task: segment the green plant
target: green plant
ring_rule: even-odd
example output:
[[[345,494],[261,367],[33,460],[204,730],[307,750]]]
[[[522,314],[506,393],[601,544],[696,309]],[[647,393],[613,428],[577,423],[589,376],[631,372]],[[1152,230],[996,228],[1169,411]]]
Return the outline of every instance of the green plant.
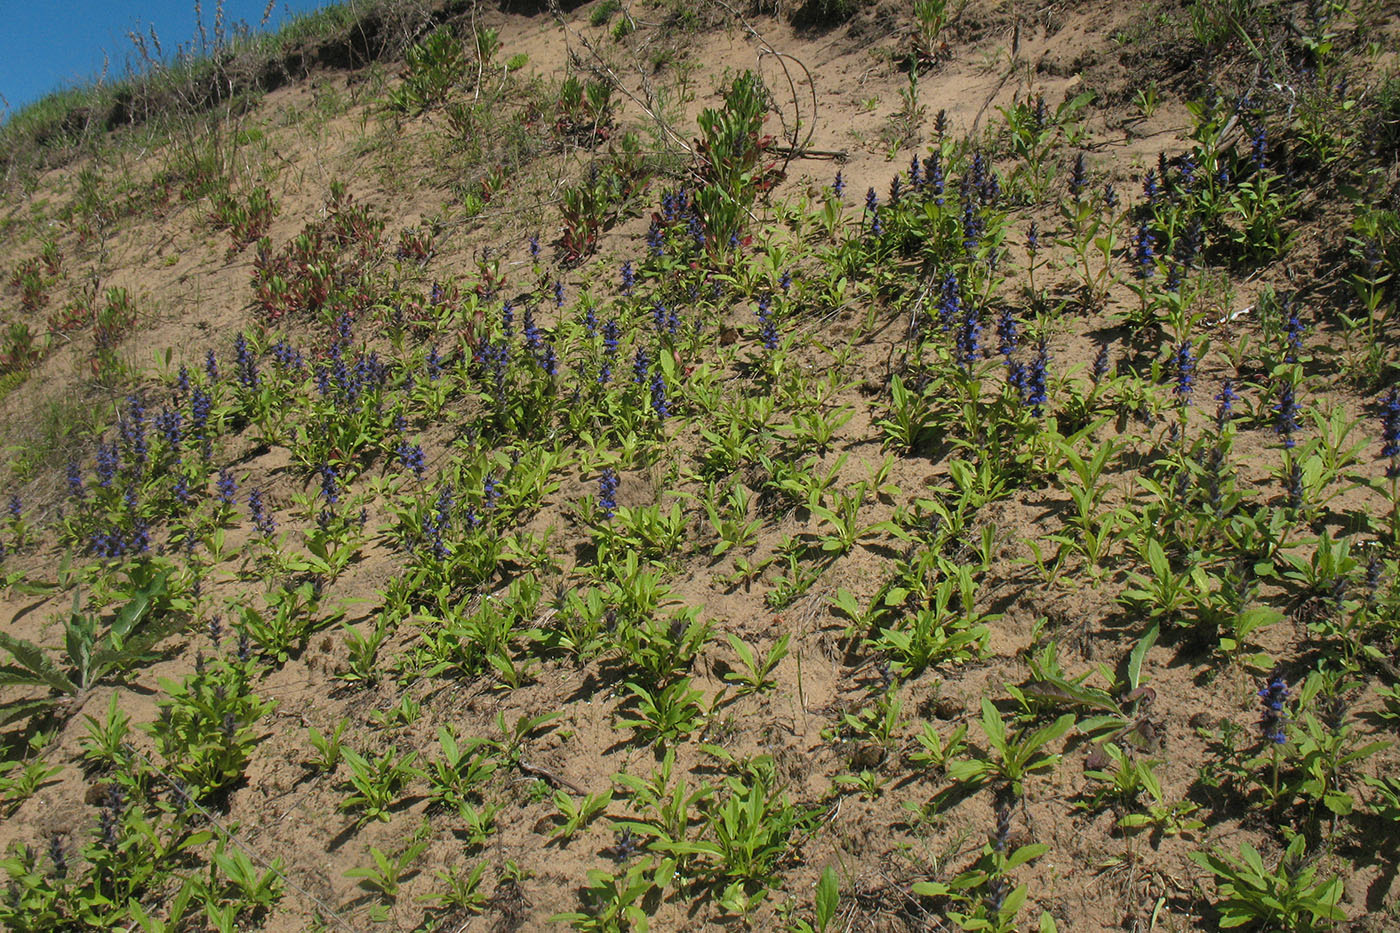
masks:
[[[347,651],[347,669],[338,675],[343,679],[352,683],[373,684],[380,678],[377,661],[378,651],[391,632],[391,627],[386,617],[382,615],[376,619],[373,627],[369,633],[363,634],[346,623],[342,623]]]
[[[804,827],[815,814],[793,804],[775,783],[770,759],[759,759],[744,776],[730,778],[727,795],[711,800],[706,813],[705,830],[700,840],[670,843],[664,847],[669,854],[694,856],[700,860],[701,870],[715,878],[729,883],[727,895],[751,885],[764,886],[775,864],[789,850],[792,834]]]
[[[619,831],[629,832],[641,840],[650,840],[649,844],[658,851],[670,851],[670,847],[688,840],[692,825],[700,819],[699,809],[715,792],[709,784],[701,784],[692,791],[683,777],[673,778],[676,751],[672,748],[666,751],[659,767],[646,779],[620,772],[613,779],[628,792],[628,805],[637,816],[633,819],[615,820],[613,824]],[[683,853],[676,856],[678,870],[684,870],[691,859]]]
[[[620,718],[615,725],[619,729],[633,729],[639,742],[656,742],[665,748],[701,727],[706,712],[700,702],[704,694],[693,688],[689,677],[683,677],[657,691],[650,691],[634,682],[625,685],[635,699],[633,718]]]
[[[391,107],[408,112],[416,112],[434,107],[445,100],[452,87],[464,77],[467,64],[461,41],[449,27],[439,27],[404,53],[406,68],[403,84],[389,94],[388,102]]]
[[[1025,778],[1030,774],[1054,767],[1061,755],[1043,751],[1044,747],[1062,736],[1074,726],[1076,717],[1072,714],[1064,714],[1051,723],[1034,730],[1025,727],[1011,734],[1001,715],[991,701],[983,698],[980,725],[994,757],[986,759],[963,759],[951,762],[947,767],[948,776],[955,782],[981,783],[996,778],[1004,781],[1014,796],[1019,798],[1023,794]]]
[[[785,634],[780,637],[766,655],[760,661],[751,648],[732,633],[727,635],[729,643],[742,665],[742,670],[732,671],[725,675],[725,681],[739,685],[739,696],[755,693],[762,693],[777,687],[777,680],[770,675],[787,653],[791,635]]]
[[[307,764],[316,771],[323,773],[333,773],[342,759],[342,739],[349,725],[349,718],[342,718],[334,727],[329,736],[324,735],[313,726],[308,727],[308,740],[316,754]]]
[[[840,903],[840,887],[836,872],[833,866],[828,865],[823,871],[815,887],[813,909],[813,923],[802,919],[796,920],[792,927],[793,933],[824,933],[830,929]]]
[[[736,482],[729,490],[722,502],[713,487],[703,502],[712,529],[719,540],[711,550],[712,557],[718,557],[730,550],[747,550],[756,544],[758,533],[763,525],[762,519],[748,519],[751,496],[746,487]],[[732,462],[737,466],[737,459]]]
[[[0,723],[12,722],[49,709],[63,696],[79,703],[96,684],[149,658],[151,649],[184,619],[172,606],[167,582],[170,571],[161,570],[140,581],[132,577],[131,597],[117,612],[104,631],[99,631],[102,622],[96,613],[80,611],[80,593],[74,592],[72,609],[64,623],[64,666],[39,646],[5,632],[0,632],[0,644],[14,663],[0,667],[0,686],[46,687],[51,691],[48,697],[11,702],[0,716]]]
[[[252,691],[253,669],[249,663],[219,658],[180,681],[161,678],[160,684],[166,695],[157,701],[161,714],[156,721],[142,727],[152,735],[157,752],[166,760],[168,770],[185,783],[187,793],[196,800],[218,792],[239,780],[259,740],[255,730],[257,722],[276,707],[275,701],[265,700]]]
[[[248,605],[238,607],[242,617],[240,629],[270,658],[281,664],[304,649],[307,639],[315,632],[338,622],[343,615],[343,610],[337,609],[319,619],[320,598],[314,585],[308,582],[295,587],[284,587],[273,591],[266,597],[267,609],[259,611]]]
[[[768,108],[768,94],[758,74],[747,71],[735,79],[726,91],[723,109],[705,108],[698,117],[701,133],[697,153],[701,160],[700,174],[704,184],[695,194],[695,202],[709,242],[719,247],[728,244],[731,238],[740,236],[747,225],[748,211],[758,193],[773,182],[773,168],[763,166],[760,161],[771,140],[758,137]]]
[[[481,889],[482,880],[489,865],[488,861],[480,861],[465,876],[446,870],[438,870],[433,874],[444,886],[443,890],[419,897],[418,902],[432,905],[445,912],[456,912],[463,911],[475,914],[481,913],[485,908],[488,900],[486,894]]]
[[[998,830],[993,839],[984,844],[978,859],[971,867],[946,881],[919,881],[910,888],[918,896],[946,899],[950,905],[946,915],[961,929],[984,931],[991,933],[1011,933],[1018,929],[1017,919],[1029,892],[1027,884],[1012,885],[1009,876],[1016,869],[1044,855],[1051,848],[1043,842],[1011,847],[1004,830],[1009,828],[1010,808],[1003,803],[998,808]],[[1043,933],[1055,930],[1054,923],[1043,918],[1040,927]]]
[[[235,916],[244,915],[250,919],[255,918],[272,909],[283,894],[285,864],[277,857],[261,871],[242,848],[227,849],[221,838],[212,856],[211,868],[215,868],[225,881],[226,895]]]
[[[464,743],[460,742],[449,727],[439,727],[438,739],[442,757],[434,761],[429,776],[429,796],[433,803],[456,810],[465,817],[468,810],[477,813],[472,804],[473,798],[479,798],[480,788],[497,770],[497,762],[493,756],[495,745],[486,739],[470,738]]]
[[[959,724],[946,739],[929,722],[915,738],[921,750],[913,752],[909,755],[910,762],[917,767],[941,772],[946,770],[949,764],[966,753],[967,724]]]
[[[33,796],[46,781],[63,770],[60,765],[51,765],[41,757],[37,756],[24,761],[11,760],[0,763],[0,807],[8,817],[21,803]]]
[[[653,901],[670,883],[674,875],[675,863],[673,859],[656,859],[648,857],[617,874],[598,869],[588,869],[588,884],[581,894],[585,910],[558,913],[549,918],[552,923],[569,923],[574,929],[601,933],[620,933],[625,930],[643,933],[649,929],[647,904]]]
[[[110,698],[104,719],[99,720],[89,715],[84,716],[88,732],[87,736],[82,740],[83,758],[89,768],[120,768],[128,762],[127,740],[130,733],[130,717],[118,710],[118,694],[114,691]]]
[[[576,803],[570,794],[562,790],[556,792],[553,799],[563,823],[556,831],[551,840],[568,841],[580,830],[586,827],[612,803],[612,790],[585,795],[582,800]]]
[[[372,845],[368,848],[375,865],[364,867],[355,867],[345,872],[345,878],[360,879],[361,885],[375,891],[383,901],[392,901],[397,897],[401,883],[417,872],[410,867],[427,847],[431,840],[420,833],[420,838],[415,838],[397,852],[387,853]]]
[[[1344,889],[1342,879],[1335,877],[1317,882],[1318,865],[1308,863],[1305,854],[1306,837],[1299,833],[1287,846],[1276,868],[1266,867],[1258,851],[1247,842],[1241,843],[1238,859],[1218,850],[1190,852],[1187,857],[1217,877],[1221,899],[1215,903],[1222,926],[1233,927],[1254,924],[1269,928],[1296,931],[1310,930],[1346,918],[1339,905]]]
[[[892,446],[903,453],[913,454],[919,451],[930,435],[935,423],[931,407],[922,391],[909,391],[900,375],[893,375],[890,382],[891,403],[888,415],[875,424],[884,432],[887,447]]]
[[[360,811],[359,826],[371,820],[388,822],[401,790],[410,780],[423,778],[427,775],[413,765],[418,756],[416,752],[396,754],[392,749],[370,759],[349,748],[343,748],[341,755],[350,768],[348,785],[355,792],[340,802],[340,810]]]

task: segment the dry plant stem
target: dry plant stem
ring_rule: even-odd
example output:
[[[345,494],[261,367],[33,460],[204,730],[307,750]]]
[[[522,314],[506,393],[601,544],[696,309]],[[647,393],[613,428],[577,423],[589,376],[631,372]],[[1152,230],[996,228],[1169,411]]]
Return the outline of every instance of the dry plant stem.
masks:
[[[793,55],[776,50],[748,20],[723,0],[709,0],[714,4],[721,7],[741,23],[746,30],[760,43],[759,60],[771,55],[776,58],[786,77],[792,96],[794,112],[793,125],[786,134],[789,138],[789,146],[782,150],[774,150],[785,155],[783,170],[784,174],[792,158],[812,156],[817,154],[845,159],[846,154],[808,149],[816,127],[816,117],[820,111],[815,82],[810,70],[802,61]],[[811,94],[812,117],[806,137],[799,145],[798,138],[801,122],[801,108],[797,86],[785,61],[790,60],[803,71]],[[786,120],[781,110],[779,115],[787,131]]]
[[[577,785],[547,769],[522,761],[517,765],[523,773],[529,774],[570,790],[580,796],[587,796],[586,792]]]
[[[651,107],[641,100],[623,82],[606,62],[593,44],[585,37],[571,30],[565,20],[556,0],[551,0],[550,7],[556,21],[564,31],[566,38],[576,38],[594,59],[595,67],[608,76],[614,87],[625,95],[645,113],[681,149],[692,158],[695,154],[694,149]],[[574,57],[571,50],[570,57]]]

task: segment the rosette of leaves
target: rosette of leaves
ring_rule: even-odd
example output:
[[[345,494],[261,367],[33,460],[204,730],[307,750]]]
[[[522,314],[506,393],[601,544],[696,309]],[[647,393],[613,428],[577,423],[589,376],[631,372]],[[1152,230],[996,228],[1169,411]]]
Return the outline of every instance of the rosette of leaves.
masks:
[[[0,647],[9,654],[11,663],[0,666],[0,686],[48,688],[46,696],[11,702],[0,714],[0,724],[11,723],[49,710],[58,704],[75,711],[93,686],[148,659],[153,647],[184,620],[169,596],[169,568],[156,569],[149,566],[132,572],[128,581],[130,597],[117,612],[105,629],[99,614],[81,609],[81,593],[74,592],[73,606],[64,625],[64,642],[61,652],[53,654],[28,640],[0,631]]]

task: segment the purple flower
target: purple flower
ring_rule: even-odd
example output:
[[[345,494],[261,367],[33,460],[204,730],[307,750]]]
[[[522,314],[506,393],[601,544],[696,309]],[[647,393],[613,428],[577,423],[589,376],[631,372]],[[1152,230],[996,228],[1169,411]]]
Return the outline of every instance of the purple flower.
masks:
[[[639,347],[634,358],[633,373],[633,380],[636,385],[645,385],[650,368],[650,362],[645,349]]]
[[[1174,391],[1181,405],[1188,405],[1195,383],[1195,369],[1196,365],[1190,341],[1183,341],[1176,350],[1174,356],[1175,383]]]
[[[109,446],[98,441],[96,455],[96,472],[99,488],[110,488],[119,467],[119,452],[115,442]]]
[[[618,475],[612,467],[607,467],[602,472],[599,479],[599,495],[598,504],[605,520],[610,520],[614,517],[616,508],[616,494],[619,483]]]
[[[703,225],[698,215],[693,213],[689,215],[687,222],[687,232],[691,236],[697,250],[704,250],[706,243],[706,237]]]
[[[167,408],[163,408],[155,420],[156,427],[171,448],[178,448],[181,442],[181,414],[177,411],[173,411]]]
[[[81,501],[85,498],[84,484],[79,466],[76,461],[71,460],[67,462],[66,478],[71,498]]]
[[[1043,408],[1048,402],[1047,380],[1048,346],[1047,340],[1043,337],[1039,340],[1037,355],[1033,361],[1027,376],[1025,400],[1031,406],[1033,415],[1037,418],[1041,416]]]
[[[650,390],[651,394],[651,402],[653,410],[659,420],[664,420],[671,414],[667,394],[667,390],[663,374],[659,366],[652,371]]]
[[[1214,397],[1219,403],[1216,414],[1216,426],[1218,431],[1223,431],[1224,427],[1230,420],[1234,402],[1238,400],[1239,396],[1235,391],[1231,379],[1227,377],[1223,381],[1220,393]]]
[[[1148,225],[1144,223],[1140,227],[1134,241],[1135,250],[1136,274],[1139,279],[1144,281],[1153,277],[1155,273],[1155,256],[1154,247],[1155,239]]]
[[[339,488],[337,472],[327,464],[323,464],[319,471],[321,478],[321,493],[328,505],[336,505],[339,501]]]
[[[1033,259],[1036,255],[1039,249],[1039,233],[1038,224],[1032,220],[1027,232],[1026,245],[1028,255]]]
[[[938,310],[942,331],[949,331],[956,320],[961,309],[960,286],[955,272],[950,268],[945,274],[940,290],[940,297]]]
[[[261,489],[253,489],[250,494],[248,501],[251,519],[256,529],[265,536],[270,536],[274,533],[276,525],[271,515],[264,512]]]
[[[1099,384],[1108,373],[1110,365],[1110,346],[1108,341],[1103,341],[1095,358],[1092,370],[1092,378],[1095,385]]]
[[[621,290],[623,295],[630,296],[633,290],[635,283],[635,277],[632,266],[631,261],[623,261],[621,268]]]
[[[918,155],[916,153],[911,159],[909,171],[909,182],[912,188],[917,191],[923,187],[924,177],[922,172]]]
[[[540,256],[540,247],[538,235],[531,235],[527,240],[529,253],[532,259],[537,261]]]
[[[1144,197],[1149,204],[1155,203],[1161,195],[1161,190],[1158,183],[1157,171],[1149,169],[1144,177],[1143,185]]]
[[[1007,383],[1020,397],[1024,398],[1027,391],[1027,371],[1025,365],[1013,359],[1007,359]]]
[[[412,471],[417,479],[422,480],[425,470],[425,457],[421,445],[415,444],[410,445],[405,441],[401,441],[398,446],[396,452],[403,467]]]
[[[945,188],[945,179],[941,163],[941,153],[936,151],[925,158],[923,163],[926,180],[926,186],[933,196],[936,204],[942,205]]]
[[[1297,417],[1299,410],[1295,397],[1295,391],[1291,382],[1285,379],[1280,381],[1278,388],[1278,402],[1273,408],[1275,415],[1275,431],[1284,437],[1283,444],[1285,449],[1295,448],[1296,442],[1293,436],[1298,427]]]
[[[223,505],[231,507],[235,504],[237,489],[236,481],[228,468],[220,469],[216,484],[216,489],[219,500]]]
[[[778,337],[776,325],[773,319],[770,306],[770,296],[764,295],[759,300],[756,312],[759,322],[759,336],[762,346],[769,351],[776,350],[778,346]]]
[[[598,382],[600,386],[606,384],[610,378],[612,361],[618,350],[620,338],[620,329],[615,319],[604,323],[602,330],[604,356],[599,368]]]
[[[119,424],[119,432],[124,446],[131,455],[133,462],[140,467],[146,463],[148,447],[145,431],[145,409],[140,399],[133,394],[127,398],[127,411]]]
[[[1290,692],[1285,681],[1281,675],[1275,674],[1264,687],[1258,690],[1257,694],[1264,708],[1261,716],[1260,727],[1264,738],[1277,744],[1283,744],[1286,740],[1284,726],[1289,720],[1285,710],[1285,705],[1290,697]]]
[[[1019,325],[1013,307],[1006,306],[999,317],[997,327],[997,334],[999,339],[998,350],[1004,357],[1009,358],[1015,351],[1018,345],[1020,336]]]
[[[965,250],[969,256],[975,253],[978,247],[982,230],[982,220],[976,209],[975,203],[969,199],[964,205],[962,222],[963,230],[963,243]]]
[[[979,341],[981,329],[980,315],[975,303],[968,303],[956,335],[955,341],[958,353],[958,361],[965,371],[970,371],[977,359],[980,351]]]
[[[1302,339],[1305,329],[1299,317],[1296,301],[1291,298],[1288,302],[1289,315],[1286,326],[1286,338],[1285,363],[1296,363],[1302,350]]]
[[[452,483],[446,483],[440,490],[434,505],[435,511],[435,523],[440,529],[445,530],[451,526],[451,521],[455,503],[454,499]]]
[[[1184,193],[1188,194],[1193,190],[1195,179],[1195,173],[1198,166],[1190,152],[1181,154],[1178,160],[1180,171],[1180,184]]]
[[[1087,185],[1087,174],[1084,155],[1082,151],[1077,154],[1071,170],[1069,185],[1069,190],[1071,197],[1078,201]]]
[[[235,340],[235,363],[238,382],[244,389],[253,390],[258,388],[260,381],[255,359],[244,334],[240,333]]]
[[[832,191],[834,195],[838,200],[842,198],[845,188],[845,184],[842,171],[838,170],[832,186]]]
[[[562,308],[565,300],[565,287],[561,280],[556,280],[553,287],[553,291],[556,308]]]
[[[219,381],[219,371],[215,354],[213,349],[208,349],[206,356],[206,374],[208,382],[211,387]]]
[[[1251,139],[1251,159],[1257,172],[1264,172],[1268,149],[1267,127],[1261,122],[1254,132]]]
[[[1400,477],[1400,390],[1392,386],[1385,398],[1382,409],[1383,445],[1381,456],[1390,460],[1385,471],[1388,478]]]
[[[872,213],[876,211],[879,204],[878,197],[873,187],[869,187],[865,200],[865,209],[867,213]]]

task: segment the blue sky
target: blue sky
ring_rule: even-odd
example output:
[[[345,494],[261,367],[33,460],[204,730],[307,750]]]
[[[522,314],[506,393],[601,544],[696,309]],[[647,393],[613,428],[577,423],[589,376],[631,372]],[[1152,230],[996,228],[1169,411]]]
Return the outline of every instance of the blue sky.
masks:
[[[137,30],[147,36],[152,25],[168,57],[178,44],[190,44],[197,34],[194,0],[0,0],[0,93],[12,112],[54,90],[87,82],[101,74],[106,53],[109,78],[120,78],[138,58],[127,32]],[[224,21],[228,32],[241,19],[257,30],[268,0],[224,0]],[[273,29],[294,15],[330,5],[330,0],[277,0],[266,28]],[[203,0],[203,16],[208,42],[213,43],[213,19],[218,0]],[[0,121],[7,114],[0,102]]]

